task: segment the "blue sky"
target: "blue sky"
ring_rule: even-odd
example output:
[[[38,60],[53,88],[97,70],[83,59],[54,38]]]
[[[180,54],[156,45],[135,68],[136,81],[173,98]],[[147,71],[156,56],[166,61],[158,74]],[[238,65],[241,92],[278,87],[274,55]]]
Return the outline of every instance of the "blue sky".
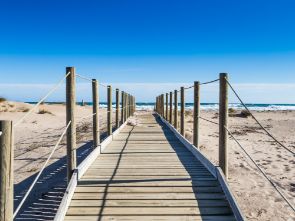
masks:
[[[231,80],[238,88],[248,102],[295,103],[295,20],[295,1],[253,1],[220,1],[216,0],[198,1],[169,1],[141,0],[109,1],[25,0],[0,0],[0,94],[11,99],[22,100],[37,99],[43,95],[51,84],[56,82],[63,76],[66,66],[75,66],[79,74],[97,78],[104,83],[120,83],[120,87],[137,94],[138,100],[152,101],[157,94],[184,84],[189,84],[196,80],[204,81],[217,78],[219,72],[229,72]],[[211,96],[204,94],[204,101],[210,102],[214,100]],[[26,88],[25,92],[21,94],[15,90],[16,83],[19,89]],[[87,86],[80,96],[88,98]],[[53,99],[63,99],[61,90]],[[129,83],[149,83],[144,86],[141,84],[133,85]],[[170,87],[162,83],[171,83]],[[278,92],[277,88],[284,88]]]

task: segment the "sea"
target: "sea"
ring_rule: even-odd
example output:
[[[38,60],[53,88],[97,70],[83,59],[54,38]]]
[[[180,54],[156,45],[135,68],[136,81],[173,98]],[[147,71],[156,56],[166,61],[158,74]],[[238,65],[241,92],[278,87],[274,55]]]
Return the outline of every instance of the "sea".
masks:
[[[272,111],[291,110],[295,110],[295,104],[251,104],[247,103],[246,105],[250,110],[261,111]],[[139,110],[153,110],[155,105],[155,103],[151,102],[137,102],[136,105],[136,109]],[[201,103],[201,109],[204,110],[218,110],[220,104],[216,103]],[[240,104],[236,103],[235,103],[230,103],[228,108],[234,108],[232,109],[241,110],[245,108]],[[192,103],[186,103],[185,106],[186,109],[193,109],[194,104]],[[108,106],[106,102],[101,102],[99,106],[103,108]],[[46,102],[44,103],[53,104],[59,104],[63,102]],[[86,105],[92,105],[92,102],[85,102]],[[32,104],[36,104],[36,102],[26,102]],[[82,103],[78,101],[77,105],[82,105]],[[115,103],[112,104],[113,108],[115,108]],[[178,105],[178,108],[180,108],[180,105]]]

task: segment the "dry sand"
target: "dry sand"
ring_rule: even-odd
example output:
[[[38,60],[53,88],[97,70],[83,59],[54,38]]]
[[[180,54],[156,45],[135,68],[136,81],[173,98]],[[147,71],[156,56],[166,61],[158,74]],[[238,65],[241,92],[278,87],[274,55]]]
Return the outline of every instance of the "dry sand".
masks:
[[[65,106],[61,104],[57,105],[44,104],[39,108],[49,112],[41,114],[37,111],[28,117],[25,121],[15,128],[15,159],[14,164],[16,196],[15,202],[17,204],[34,177],[45,161],[52,147],[57,141],[65,126]],[[248,220],[295,220],[295,215],[281,198],[234,142],[230,139],[229,144],[229,184],[244,214]],[[291,202],[295,205],[295,161],[294,156],[273,142],[255,123],[252,118],[243,118],[236,116],[229,119],[230,129],[255,160],[273,181],[280,187]],[[61,199],[66,184],[65,179],[65,142],[63,141],[50,162],[50,166],[41,179],[33,194],[20,214],[18,220],[51,220]],[[263,125],[290,149],[295,150],[295,111],[277,111],[273,112],[254,112]],[[91,150],[92,128],[91,118],[81,120],[84,116],[89,116],[92,112],[92,106],[77,106],[78,136],[78,147],[82,146],[79,156],[82,160]],[[201,120],[200,129],[201,129],[200,146],[201,152],[209,158],[214,164],[218,166],[218,126]],[[16,121],[21,118],[32,105],[13,102],[1,102],[0,107],[0,120],[8,119]],[[186,111],[186,136],[190,141],[192,138],[192,117],[190,111]],[[218,114],[214,111],[201,111],[202,117],[218,122]],[[106,110],[101,110],[100,119],[102,134],[105,130]]]
[[[260,173],[255,166],[243,152],[234,140],[230,139],[228,152],[229,156],[229,184],[245,216],[249,220],[295,220],[295,214],[287,205],[264,177]],[[229,127],[231,131],[244,147],[247,151],[266,173],[271,179],[283,192],[286,197],[295,205],[295,159],[293,155],[278,145],[260,129],[251,117],[246,118],[240,117],[237,110],[237,114],[233,114],[229,119]],[[268,111],[266,112],[254,112],[254,114],[265,127],[279,140],[286,146],[295,152],[295,141],[294,137],[295,129],[295,111]],[[200,149],[202,153],[216,165],[218,165],[218,141],[219,137],[217,125],[201,120],[200,123]],[[193,124],[192,112],[186,110],[186,136],[192,143]],[[214,111],[201,111],[201,116],[214,122],[218,122],[218,113]]]

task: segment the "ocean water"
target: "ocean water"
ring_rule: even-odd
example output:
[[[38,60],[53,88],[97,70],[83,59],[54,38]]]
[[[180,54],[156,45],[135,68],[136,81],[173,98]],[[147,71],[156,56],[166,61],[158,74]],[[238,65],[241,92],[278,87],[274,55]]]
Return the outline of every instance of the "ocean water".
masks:
[[[246,104],[246,105],[250,110],[261,111],[268,111],[291,110],[295,110],[295,104]],[[137,102],[136,105],[137,110],[153,110],[154,108],[155,103],[151,102]],[[204,110],[218,110],[220,104],[216,103],[201,103],[201,109]],[[230,103],[228,108],[233,108],[239,110],[241,110],[245,108],[240,104],[234,103]],[[185,108],[188,109],[193,109],[193,103],[186,103]],[[107,103],[105,102],[101,102],[99,107],[107,107]],[[92,103],[90,102],[84,102],[88,105],[92,105]],[[61,102],[48,102],[50,104],[59,103]],[[36,102],[26,102],[32,104],[36,104]],[[113,102],[113,108],[115,108],[115,104]],[[81,101],[77,103],[81,105]],[[180,108],[180,105],[177,107]]]
[[[281,110],[295,110],[295,104],[246,104],[246,105],[250,110],[261,111],[267,111],[272,110],[270,111]],[[201,103],[201,109],[204,110],[218,110],[219,108],[219,104],[217,103]],[[154,107],[154,103],[137,103],[137,109],[153,109]],[[233,108],[239,110],[245,109],[244,108],[241,104],[231,103],[229,104],[229,108]],[[193,103],[186,103],[185,106],[186,109],[193,109]],[[180,106],[177,107],[180,108]]]

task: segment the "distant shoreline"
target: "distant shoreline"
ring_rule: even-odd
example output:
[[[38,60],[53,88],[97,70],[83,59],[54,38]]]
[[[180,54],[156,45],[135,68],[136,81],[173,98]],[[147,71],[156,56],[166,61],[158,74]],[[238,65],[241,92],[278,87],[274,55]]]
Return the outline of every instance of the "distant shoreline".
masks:
[[[259,111],[283,111],[294,110],[295,112],[295,104],[258,104],[260,103],[255,104],[251,103],[252,104],[248,103],[246,105],[250,110]],[[152,110],[154,107],[155,103],[151,102],[138,102],[137,101],[136,106],[138,110]],[[204,110],[218,110],[219,104],[217,103],[201,103],[201,109]],[[241,110],[245,108],[241,105],[242,104],[237,103],[230,103],[228,108],[234,108],[232,109]],[[187,109],[193,109],[193,103],[186,103],[186,105],[185,105]],[[66,102],[44,102],[47,104],[63,104]],[[107,102],[100,102],[100,107],[105,108],[103,107],[107,107]],[[92,106],[92,102],[86,102],[85,100],[84,104]],[[23,102],[26,103],[31,104],[35,104],[38,102]],[[82,105],[82,102],[77,102],[78,105]],[[115,106],[115,104],[113,101],[113,106]]]

